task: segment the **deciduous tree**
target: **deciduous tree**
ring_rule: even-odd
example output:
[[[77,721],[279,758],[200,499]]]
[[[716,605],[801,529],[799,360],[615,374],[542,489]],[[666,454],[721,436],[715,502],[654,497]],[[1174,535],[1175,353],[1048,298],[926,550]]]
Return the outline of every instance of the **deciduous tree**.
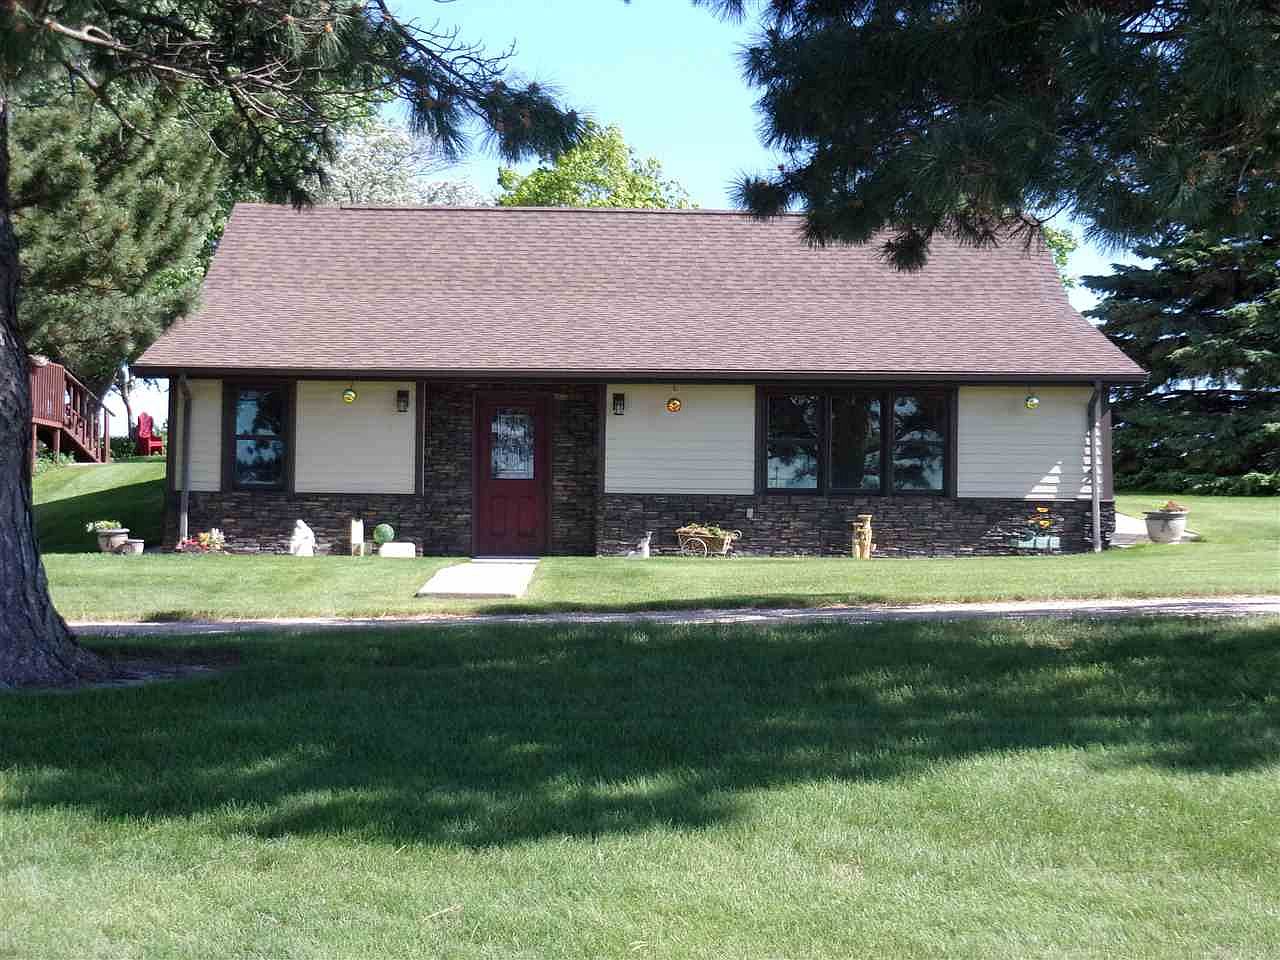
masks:
[[[678,208],[691,206],[685,189],[675,181],[666,177],[658,160],[654,158],[640,159],[626,143],[618,126],[603,128],[590,124],[582,142],[556,159],[524,175],[510,168],[499,170],[498,181],[502,192],[497,199],[499,205],[640,208]]]

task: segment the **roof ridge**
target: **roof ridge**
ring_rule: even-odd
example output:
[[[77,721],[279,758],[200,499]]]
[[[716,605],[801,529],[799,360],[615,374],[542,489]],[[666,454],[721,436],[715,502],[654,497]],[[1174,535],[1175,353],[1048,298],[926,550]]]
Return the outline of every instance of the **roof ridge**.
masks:
[[[754,218],[750,211],[724,208],[697,208],[593,207],[520,205],[516,206],[492,205],[444,205],[352,204],[321,204],[315,204],[311,209],[372,212],[432,212],[449,211],[466,212],[561,213],[583,214],[588,213],[608,214],[621,213],[669,215],[703,215]],[[234,206],[287,210],[295,210],[290,204],[277,204],[254,201],[239,201]],[[796,212],[785,212],[776,216],[784,218],[802,218],[804,214]]]

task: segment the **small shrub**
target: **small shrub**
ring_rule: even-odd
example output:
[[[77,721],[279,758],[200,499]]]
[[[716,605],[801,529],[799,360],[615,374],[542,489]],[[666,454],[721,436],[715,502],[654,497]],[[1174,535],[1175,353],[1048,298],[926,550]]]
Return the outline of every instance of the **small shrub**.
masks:
[[[1223,477],[1201,474],[1163,473],[1142,474],[1123,479],[1117,477],[1117,487],[1122,490],[1168,490],[1191,494],[1213,496],[1280,496],[1280,473],[1251,472],[1239,476]]]
[[[60,454],[56,456],[50,452],[46,452],[37,457],[34,464],[33,475],[39,476],[49,471],[61,468],[74,462],[74,457],[70,454]]]

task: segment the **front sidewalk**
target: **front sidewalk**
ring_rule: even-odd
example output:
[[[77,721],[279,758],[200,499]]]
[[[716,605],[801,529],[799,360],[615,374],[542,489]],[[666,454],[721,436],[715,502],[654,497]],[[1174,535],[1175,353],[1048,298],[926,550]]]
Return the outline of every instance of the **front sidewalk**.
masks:
[[[135,622],[71,622],[71,628],[78,637],[146,636],[182,636],[261,632],[306,632],[349,629],[540,624],[582,625],[628,623],[657,623],[673,625],[772,625],[790,623],[866,623],[939,620],[1078,618],[1091,619],[1162,616],[1214,617],[1280,616],[1280,595],[1272,596],[1178,597],[1166,598],[923,604],[899,606],[838,606],[818,608],[793,608],[614,612],[576,612],[498,615],[435,615],[377,618],[307,618],[139,623]]]

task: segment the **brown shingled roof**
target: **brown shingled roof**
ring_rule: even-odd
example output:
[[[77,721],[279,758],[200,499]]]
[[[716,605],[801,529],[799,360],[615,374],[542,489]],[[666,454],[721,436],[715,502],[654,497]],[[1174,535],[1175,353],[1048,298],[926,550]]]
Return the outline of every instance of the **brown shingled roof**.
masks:
[[[279,205],[237,205],[206,280],[200,308],[167,331],[136,365],[141,373],[271,371],[345,375],[390,373],[479,376],[827,377],[1135,379],[1142,371],[1070,307],[1047,250],[1027,253],[1020,242],[978,251],[938,238],[926,270],[901,274],[878,261],[878,245],[812,249],[799,240],[799,219],[789,216],[762,223],[732,212],[535,208],[318,208],[301,213]]]

